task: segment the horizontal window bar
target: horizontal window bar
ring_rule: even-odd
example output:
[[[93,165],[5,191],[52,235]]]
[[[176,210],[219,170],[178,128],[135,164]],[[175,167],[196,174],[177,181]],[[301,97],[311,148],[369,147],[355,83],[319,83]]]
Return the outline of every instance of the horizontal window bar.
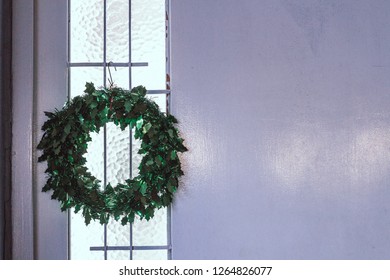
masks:
[[[169,90],[147,90],[147,94],[169,94],[172,92]]]
[[[169,245],[165,246],[107,246],[106,248],[103,246],[96,246],[90,247],[90,251],[105,251],[105,248],[107,251],[112,250],[131,250],[129,249],[136,250],[167,250],[171,249],[171,246],[167,246]]]
[[[101,67],[105,66],[122,67],[130,67],[128,66],[135,67],[139,67],[148,66],[148,62],[142,62],[122,63],[112,63],[114,62],[104,64],[104,62],[69,62],[68,65],[68,67]]]

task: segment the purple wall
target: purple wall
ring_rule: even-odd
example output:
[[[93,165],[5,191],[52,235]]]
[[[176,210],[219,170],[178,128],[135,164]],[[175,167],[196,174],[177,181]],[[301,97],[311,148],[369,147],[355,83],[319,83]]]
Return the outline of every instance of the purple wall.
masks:
[[[183,156],[185,175],[173,209],[173,259],[390,259],[390,253],[390,35],[390,1],[349,0],[307,1],[257,0],[172,0],[172,102],[173,112],[181,122],[181,130],[190,151]]]

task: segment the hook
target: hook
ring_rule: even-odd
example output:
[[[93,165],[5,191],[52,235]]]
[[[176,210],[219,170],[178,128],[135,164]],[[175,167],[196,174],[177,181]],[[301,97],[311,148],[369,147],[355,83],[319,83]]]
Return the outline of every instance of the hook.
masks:
[[[110,65],[114,63],[111,61],[107,64],[109,74],[110,78],[109,76],[108,80],[110,84],[110,88],[111,88],[115,85],[114,84],[111,73],[110,66]],[[115,66],[114,67],[115,71],[117,70]]]

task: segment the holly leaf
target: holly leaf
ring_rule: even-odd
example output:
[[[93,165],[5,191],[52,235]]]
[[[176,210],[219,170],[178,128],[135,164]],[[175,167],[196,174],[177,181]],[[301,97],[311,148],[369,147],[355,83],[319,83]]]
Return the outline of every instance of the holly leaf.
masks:
[[[93,109],[97,107],[98,105],[99,104],[95,101],[92,101],[90,105],[90,108]]]
[[[160,155],[159,155],[155,157],[155,161],[160,168],[162,164],[162,159]]]
[[[126,216],[122,218],[121,221],[121,225],[123,226],[127,224],[128,222],[129,221],[127,216]]]
[[[130,100],[126,100],[124,104],[124,105],[126,112],[130,112],[132,105],[131,101]]]
[[[145,134],[149,131],[152,126],[150,122],[149,122],[145,124],[143,128],[143,133]]]
[[[84,91],[86,93],[91,94],[96,90],[93,83],[92,82],[90,83],[87,82],[85,86],[86,87]]]
[[[143,195],[145,195],[147,188],[147,184],[146,183],[142,181],[140,187],[140,193]]]
[[[64,132],[67,134],[69,134],[71,130],[71,125],[68,123],[64,128]]]
[[[50,119],[56,116],[55,115],[55,114],[51,112],[44,111],[44,114]]]
[[[137,120],[136,124],[136,128],[139,129],[142,127],[143,123],[143,119],[141,118]]]
[[[91,211],[84,211],[83,215],[84,215],[85,220],[85,224],[88,225],[90,224],[92,218],[90,212]]]

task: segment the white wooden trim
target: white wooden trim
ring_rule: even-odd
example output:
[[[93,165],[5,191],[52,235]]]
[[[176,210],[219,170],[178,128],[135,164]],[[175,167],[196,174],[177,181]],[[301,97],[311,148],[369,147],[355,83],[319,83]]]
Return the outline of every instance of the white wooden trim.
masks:
[[[42,134],[40,128],[45,120],[43,111],[52,111],[55,107],[61,108],[67,96],[67,0],[56,1],[44,0],[27,1],[23,0],[14,0],[13,5],[13,140],[12,175],[13,191],[12,195],[13,211],[13,259],[67,259],[67,214],[60,212],[58,202],[50,200],[50,193],[42,193],[41,190],[46,180],[44,173],[46,167],[45,163],[37,164],[37,154],[36,146]]]
[[[12,211],[13,259],[33,259],[33,176],[32,163],[33,159],[32,150],[33,98],[33,90],[34,86],[33,73],[33,57],[34,5],[34,1],[15,0],[13,3],[13,36],[12,40],[13,50],[13,60],[12,64],[13,72],[13,118],[12,169]]]

